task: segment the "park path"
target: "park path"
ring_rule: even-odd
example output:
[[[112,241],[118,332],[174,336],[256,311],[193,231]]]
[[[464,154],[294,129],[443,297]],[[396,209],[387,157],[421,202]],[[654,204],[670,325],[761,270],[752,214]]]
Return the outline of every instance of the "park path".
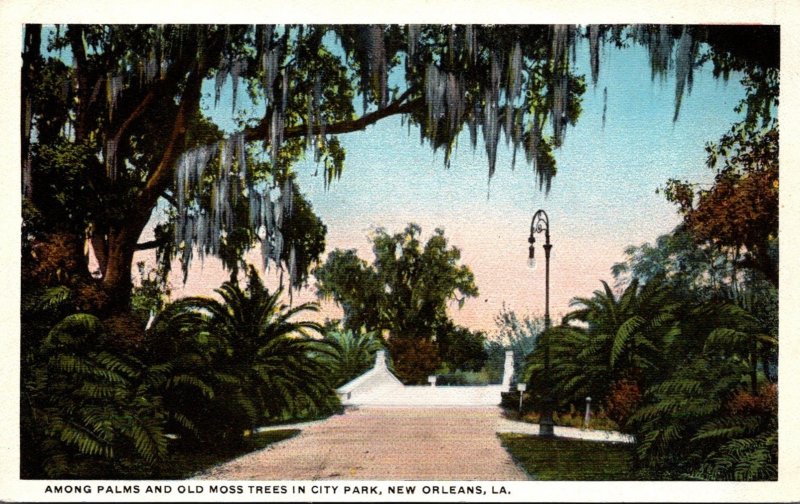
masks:
[[[362,407],[305,427],[298,436],[213,468],[200,475],[199,479],[248,480],[309,480],[326,479],[385,480],[527,480],[527,476],[513,461],[501,444],[496,434],[500,415],[499,407],[442,408]]]

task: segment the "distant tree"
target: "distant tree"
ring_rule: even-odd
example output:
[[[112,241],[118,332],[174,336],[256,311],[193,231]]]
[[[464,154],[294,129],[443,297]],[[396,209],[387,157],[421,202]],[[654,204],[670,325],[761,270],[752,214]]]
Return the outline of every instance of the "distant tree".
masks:
[[[437,346],[422,343],[431,343],[438,329],[448,324],[447,307],[453,301],[460,307],[466,298],[477,296],[478,290],[474,282],[474,276],[468,266],[459,264],[460,250],[449,246],[443,230],[437,229],[424,245],[420,240],[421,228],[415,224],[409,224],[402,233],[391,234],[379,228],[373,238],[374,261],[371,265],[358,257],[354,251],[334,250],[328,257],[325,263],[314,271],[317,281],[318,295],[322,298],[331,298],[344,309],[343,327],[351,330],[388,331],[389,343],[397,372],[402,375],[407,361],[409,370],[414,368],[413,361],[424,354],[425,362],[438,364],[440,358]],[[411,345],[397,343],[401,338],[424,345],[417,350],[414,358],[405,358],[396,352],[410,351]]]
[[[544,329],[544,323],[543,319],[526,315],[520,320],[516,313],[503,306],[502,310],[495,318],[495,323],[497,327],[497,333],[492,337],[492,342],[501,345],[503,349],[514,351],[514,379],[519,381],[523,375],[527,359],[537,346]],[[502,359],[506,359],[503,354]]]
[[[732,265],[727,254],[717,248],[698,243],[693,234],[682,225],[676,228],[673,232],[659,236],[653,244],[647,243],[637,246],[630,246],[625,249],[626,260],[612,265],[611,271],[616,280],[616,286],[624,288],[635,278],[643,284],[660,277],[674,290],[682,295],[704,299],[708,299],[720,291],[729,279],[732,272]]]
[[[449,321],[436,330],[436,340],[443,363],[452,371],[479,371],[487,361],[486,336],[482,331],[474,332],[464,327],[456,325]]]

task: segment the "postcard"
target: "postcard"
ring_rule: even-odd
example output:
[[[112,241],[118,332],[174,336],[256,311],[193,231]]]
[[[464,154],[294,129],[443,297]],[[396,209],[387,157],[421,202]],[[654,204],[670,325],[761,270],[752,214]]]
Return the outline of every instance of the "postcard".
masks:
[[[291,9],[235,2],[165,7],[164,13],[110,6],[91,12],[92,2],[9,3],[2,48],[10,71],[7,135],[19,172],[10,169],[8,222],[21,223],[21,240],[9,244],[8,338],[2,498],[39,501],[316,501],[797,500],[794,403],[793,344],[795,147],[779,138],[794,131],[793,5],[776,3],[661,7],[652,14],[622,3],[589,15],[544,4],[472,5],[446,12],[418,2],[386,4],[396,15],[318,3]],[[415,4],[420,15],[398,15]]]

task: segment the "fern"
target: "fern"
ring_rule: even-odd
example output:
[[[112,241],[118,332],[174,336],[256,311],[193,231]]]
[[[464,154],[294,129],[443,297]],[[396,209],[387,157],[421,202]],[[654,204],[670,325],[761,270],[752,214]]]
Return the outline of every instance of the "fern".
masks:
[[[146,367],[136,358],[102,348],[104,326],[95,316],[76,312],[54,322],[41,339],[41,346],[28,348],[29,367],[23,375],[23,393],[25,408],[23,412],[23,451],[34,451],[40,454],[37,460],[26,460],[25,473],[58,478],[83,477],[113,477],[119,464],[154,463],[166,454],[166,438],[162,430],[164,418],[152,389],[142,380],[147,374]],[[56,300],[65,298],[64,292],[60,290],[52,295]],[[48,300],[44,305],[49,306],[55,301]],[[136,421],[141,428],[131,428]]]

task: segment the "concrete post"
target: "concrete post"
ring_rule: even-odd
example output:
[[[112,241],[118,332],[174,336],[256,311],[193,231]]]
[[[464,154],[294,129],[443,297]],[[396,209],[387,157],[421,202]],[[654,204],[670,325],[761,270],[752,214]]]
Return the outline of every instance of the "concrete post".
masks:
[[[504,390],[508,391],[514,371],[514,358],[513,351],[506,351],[505,356],[504,370],[503,374],[502,385]]]
[[[519,406],[519,411],[521,417],[523,400],[523,395],[526,389],[526,384],[522,383],[518,383],[520,384],[517,384],[517,391],[518,389],[520,395]]]
[[[385,350],[380,350],[376,352],[376,357],[374,367],[376,369],[382,368],[386,368]]]
[[[591,417],[591,397],[587,396],[586,399],[586,407],[584,421],[584,428],[589,428],[589,425]]]

